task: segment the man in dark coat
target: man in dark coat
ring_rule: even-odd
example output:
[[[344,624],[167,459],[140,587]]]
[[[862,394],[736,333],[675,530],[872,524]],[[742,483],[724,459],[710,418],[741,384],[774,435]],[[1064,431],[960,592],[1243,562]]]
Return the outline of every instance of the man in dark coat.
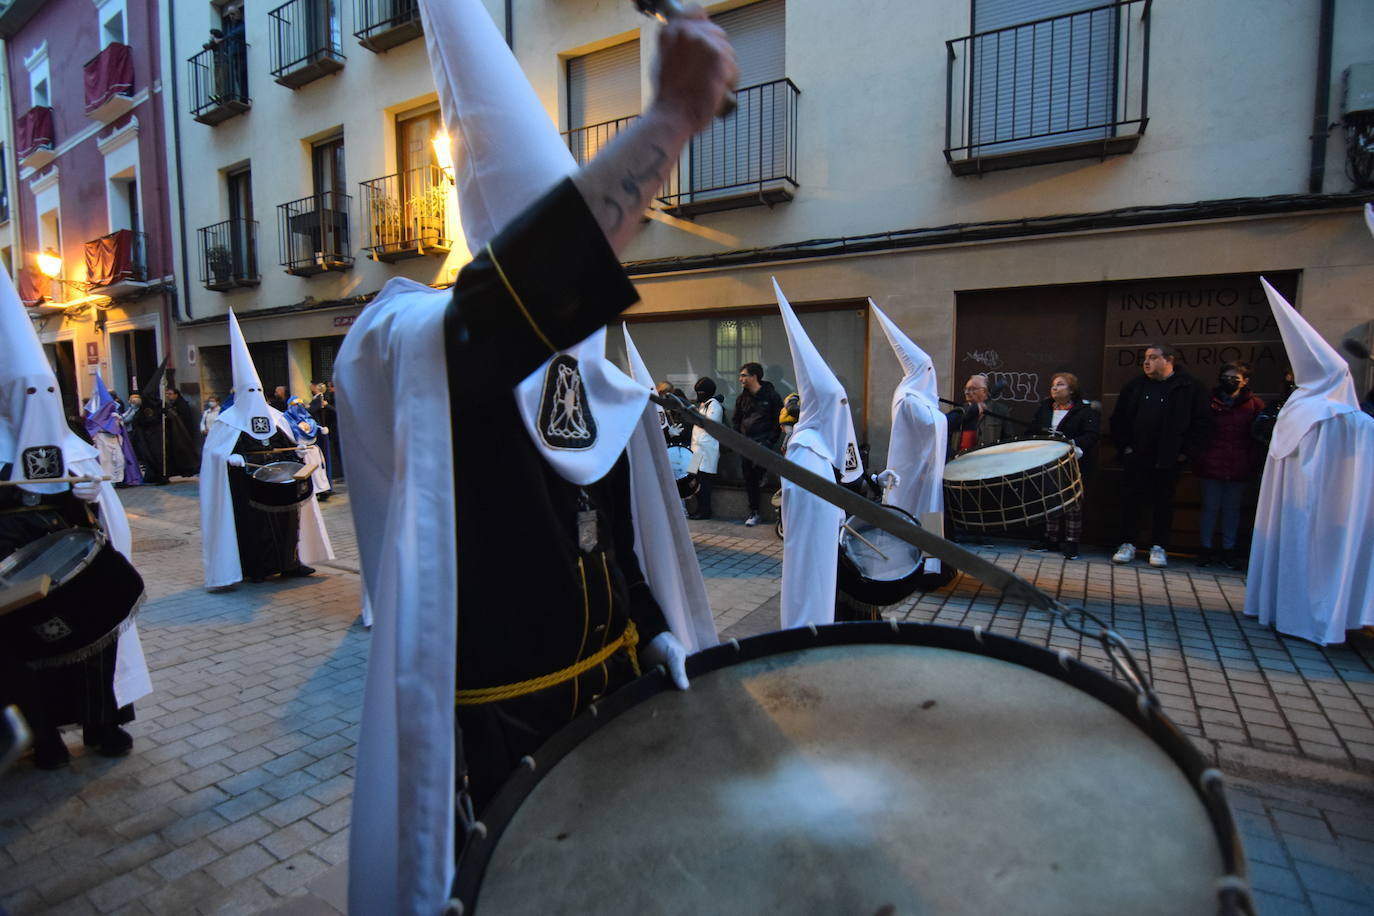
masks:
[[[775,448],[780,434],[779,417],[782,408],[782,398],[771,383],[763,379],[763,368],[758,362],[748,362],[741,367],[739,375],[742,390],[736,401],[732,418],[733,429],[767,448]],[[741,464],[749,510],[745,526],[754,526],[760,522],[759,508],[764,469],[742,457]]]
[[[1122,389],[1110,422],[1111,436],[1118,449],[1127,474],[1122,488],[1121,545],[1111,559],[1118,564],[1130,563],[1136,556],[1135,542],[1144,512],[1150,511],[1152,520],[1152,545],[1149,558],[1151,567],[1166,568],[1175,490],[1183,466],[1200,452],[1207,439],[1210,426],[1207,391],[1191,376],[1177,367],[1178,351],[1166,344],[1152,344],[1145,349],[1142,365],[1143,374],[1127,383]]]

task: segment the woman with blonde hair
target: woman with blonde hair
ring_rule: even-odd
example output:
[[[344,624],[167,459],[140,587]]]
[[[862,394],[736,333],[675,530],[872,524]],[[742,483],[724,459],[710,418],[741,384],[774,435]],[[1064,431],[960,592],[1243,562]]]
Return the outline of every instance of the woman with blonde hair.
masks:
[[[1082,399],[1077,376],[1067,372],[1057,372],[1051,377],[1050,397],[1042,402],[1031,424],[1032,434],[1055,436],[1067,440],[1072,446],[1081,470],[1088,461],[1100,435],[1100,413],[1087,401]],[[1060,512],[1048,517],[1044,533],[1031,549],[1051,551],[1061,549],[1066,560],[1078,558],[1081,538],[1084,500],[1080,499]]]

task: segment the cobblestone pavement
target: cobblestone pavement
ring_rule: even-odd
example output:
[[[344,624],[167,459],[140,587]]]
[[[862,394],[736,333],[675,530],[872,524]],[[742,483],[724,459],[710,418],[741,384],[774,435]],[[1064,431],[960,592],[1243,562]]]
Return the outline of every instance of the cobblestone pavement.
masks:
[[[195,483],[122,491],[135,533],[135,559],[149,587],[140,627],[156,690],[138,706],[133,755],[111,761],[75,748],[70,769],[40,773],[25,759],[0,779],[0,906],[14,913],[251,913],[271,908],[284,912],[308,893],[317,912],[342,903],[353,758],[368,640],[358,621],[357,553],[343,492],[323,506],[338,558],[313,578],[242,586],[210,595],[202,587]],[[1243,578],[1176,562],[1165,572],[1143,566],[1113,567],[1101,552],[1068,562],[1006,544],[979,551],[1063,598],[1081,602],[1121,631],[1147,667],[1173,718],[1227,773],[1257,896],[1265,913],[1374,913],[1374,643],[1362,637],[1345,646],[1325,649],[1277,635],[1241,616]],[[700,521],[692,528],[719,628],[726,638],[752,635],[777,626],[782,545],[767,527]],[[1074,653],[1105,668],[1103,654],[1058,624],[962,577],[947,588],[888,609],[898,619],[976,626]]]

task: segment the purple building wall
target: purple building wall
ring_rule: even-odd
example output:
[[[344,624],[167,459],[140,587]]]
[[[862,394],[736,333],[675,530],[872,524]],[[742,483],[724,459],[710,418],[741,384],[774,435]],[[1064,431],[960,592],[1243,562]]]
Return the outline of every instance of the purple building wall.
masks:
[[[97,143],[138,119],[138,190],[141,230],[147,234],[148,280],[155,282],[174,273],[165,134],[165,116],[161,94],[150,90],[160,83],[160,42],[157,4],[152,0],[126,0],[126,36],[133,62],[133,96],[144,100],[106,126],[86,116],[83,66],[102,50],[96,10],[91,0],[48,0],[8,38],[8,70],[12,110],[16,120],[31,108],[30,79],[24,60],[46,40],[56,149],[64,150],[77,135],[89,135],[39,171],[19,180],[11,198],[21,226],[24,251],[15,253],[16,266],[33,267],[39,239],[38,212],[29,183],[52,168],[59,168],[61,238],[67,278],[83,276],[85,243],[110,233],[105,163]],[[163,309],[164,323],[169,310]]]

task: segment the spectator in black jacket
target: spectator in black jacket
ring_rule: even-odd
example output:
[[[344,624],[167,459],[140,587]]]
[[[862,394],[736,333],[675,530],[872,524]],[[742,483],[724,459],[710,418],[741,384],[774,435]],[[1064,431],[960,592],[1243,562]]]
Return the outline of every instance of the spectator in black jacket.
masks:
[[[732,417],[732,428],[754,441],[771,449],[775,447],[780,434],[779,415],[782,409],[782,399],[770,382],[763,380],[763,367],[758,362],[748,362],[740,368],[739,379],[743,389],[737,398]],[[759,524],[760,493],[764,470],[743,457],[741,463],[750,515],[745,522],[746,527]]]
[[[1127,474],[1122,490],[1122,544],[1111,559],[1118,564],[1130,563],[1136,556],[1135,539],[1139,532],[1141,517],[1148,506],[1152,514],[1152,541],[1149,558],[1151,567],[1166,568],[1169,536],[1172,525],[1174,492],[1183,466],[1198,455],[1207,440],[1210,424],[1207,391],[1191,376],[1176,367],[1178,352],[1166,343],[1146,346],[1142,364],[1143,374],[1124,385],[1111,418],[1111,432]]]
[[[1057,435],[1069,441],[1081,470],[1090,460],[1100,434],[1100,412],[1082,398],[1077,377],[1073,373],[1061,372],[1052,376],[1050,391],[1051,397],[1041,403],[1032,422],[1031,431],[1033,435]],[[1082,529],[1084,497],[1047,519],[1044,534],[1032,549],[1051,551],[1061,549],[1066,559],[1078,558]]]

